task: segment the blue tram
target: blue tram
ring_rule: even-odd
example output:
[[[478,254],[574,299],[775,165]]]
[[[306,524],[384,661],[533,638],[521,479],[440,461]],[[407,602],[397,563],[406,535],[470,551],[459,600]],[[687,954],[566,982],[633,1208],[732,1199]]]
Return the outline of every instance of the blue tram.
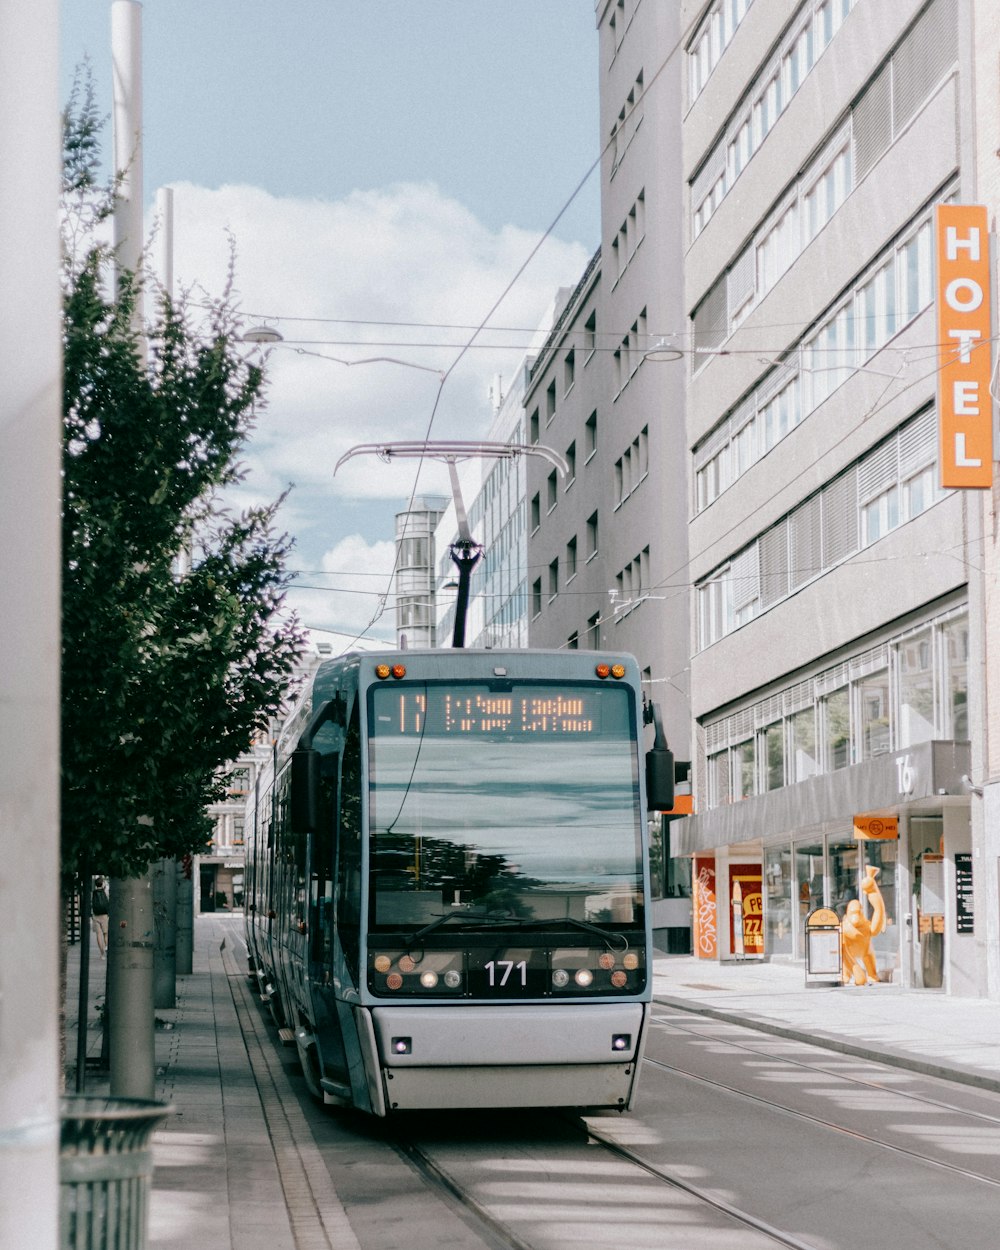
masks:
[[[382,1117],[398,1110],[429,1108],[564,1106],[626,1109],[632,1105],[651,996],[646,787],[650,777],[650,806],[672,804],[673,763],[660,734],[644,764],[641,742],[643,713],[635,660],[584,652],[405,651],[353,654],[320,665],[257,783],[247,822],[247,928],[251,973],[287,1042],[293,1037],[308,1085],[317,1097]]]

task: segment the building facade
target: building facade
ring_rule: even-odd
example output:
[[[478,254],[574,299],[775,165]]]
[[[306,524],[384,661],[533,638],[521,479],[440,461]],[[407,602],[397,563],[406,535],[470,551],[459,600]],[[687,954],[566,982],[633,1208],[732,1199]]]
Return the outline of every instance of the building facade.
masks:
[[[711,919],[694,938],[714,958],[807,957],[806,919],[823,906],[841,916],[874,877],[886,906],[887,926],[873,941],[880,974],[905,985],[976,994],[999,991],[988,950],[997,946],[997,843],[982,814],[996,800],[979,785],[996,767],[985,759],[984,511],[991,493],[940,486],[934,211],[938,204],[996,201],[976,171],[997,165],[981,151],[985,122],[994,149],[996,101],[987,113],[974,68],[982,47],[998,47],[996,12],[964,0],[806,0],[796,5],[770,0],[685,0],[680,9],[684,31],[684,289],[690,328],[686,414],[690,461],[689,574],[694,590],[690,647],[696,815],[677,825],[677,850],[693,856],[696,911]]]
[[[601,245],[531,369],[525,404],[527,439],[548,444],[568,460],[571,472],[564,482],[542,460],[528,463],[529,645],[631,652],[638,660],[647,697],[656,703],[677,761],[690,760],[689,590],[687,568],[688,478],[684,418],[683,300],[680,60],[668,54],[681,37],[677,6],[631,0],[602,0],[598,5],[601,160]],[[671,822],[653,822],[654,927],[662,947],[687,949],[691,912],[686,863],[671,855]]]

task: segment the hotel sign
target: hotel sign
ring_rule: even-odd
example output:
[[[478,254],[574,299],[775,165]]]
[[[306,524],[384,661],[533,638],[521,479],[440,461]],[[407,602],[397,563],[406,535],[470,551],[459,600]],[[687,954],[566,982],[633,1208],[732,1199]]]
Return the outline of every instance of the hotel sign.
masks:
[[[936,293],[939,363],[938,391],[941,485],[946,488],[989,488],[992,484],[991,314],[990,299],[989,242],[986,207],[945,204],[936,207]]]

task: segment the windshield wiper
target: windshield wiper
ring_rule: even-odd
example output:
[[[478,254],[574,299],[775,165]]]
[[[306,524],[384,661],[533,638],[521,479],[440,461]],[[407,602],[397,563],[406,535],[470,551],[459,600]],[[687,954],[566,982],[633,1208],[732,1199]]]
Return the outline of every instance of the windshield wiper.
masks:
[[[407,941],[407,946],[411,947],[432,932],[450,922],[459,922],[463,924],[478,924],[493,925],[516,920],[508,913],[490,913],[450,912],[440,916],[411,935]]]
[[[606,942],[610,948],[615,943],[622,943],[620,949],[625,950],[629,947],[628,939],[622,933],[608,929],[590,922],[567,916],[547,918],[540,918],[522,921],[524,928],[533,928],[548,927],[554,929],[571,926],[596,935]]]

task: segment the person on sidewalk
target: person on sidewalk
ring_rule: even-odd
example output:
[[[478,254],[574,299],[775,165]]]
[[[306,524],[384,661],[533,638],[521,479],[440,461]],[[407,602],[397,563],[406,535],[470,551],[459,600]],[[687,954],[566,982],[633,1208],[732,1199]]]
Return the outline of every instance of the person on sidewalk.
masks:
[[[108,926],[109,900],[103,877],[95,877],[91,903],[92,926],[96,937],[101,959],[106,958],[106,954],[108,939]]]

